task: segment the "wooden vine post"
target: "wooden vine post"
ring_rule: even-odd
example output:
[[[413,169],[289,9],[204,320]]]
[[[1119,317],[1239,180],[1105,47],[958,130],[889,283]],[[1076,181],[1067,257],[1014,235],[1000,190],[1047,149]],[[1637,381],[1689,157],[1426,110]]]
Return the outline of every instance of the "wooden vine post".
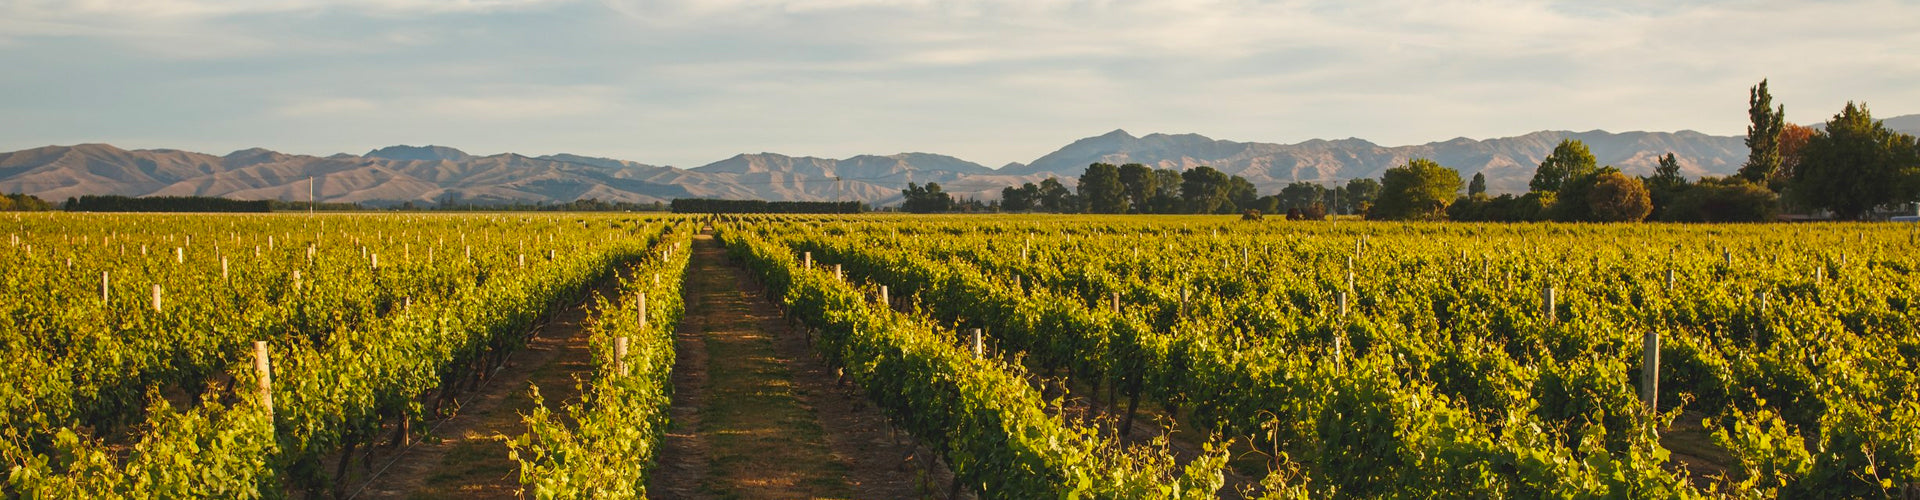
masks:
[[[257,394],[259,403],[269,416],[273,415],[274,409],[271,388],[271,381],[270,356],[267,341],[255,341],[253,345],[254,357],[254,368],[258,379]]]
[[[982,329],[975,328],[971,330],[973,356],[977,359],[984,358],[984,349]]]
[[[643,292],[638,294],[638,310],[637,317],[639,326],[643,329],[647,327],[648,323],[647,312],[647,299],[646,294]]]
[[[1640,397],[1644,406],[1651,412],[1657,412],[1658,385],[1661,341],[1658,332],[1650,331],[1643,336],[1643,351],[1642,374]]]
[[[1557,317],[1556,313],[1557,305],[1557,291],[1555,287],[1551,286],[1547,286],[1542,292],[1542,298],[1543,316],[1549,323],[1557,322]]]
[[[891,307],[889,291],[888,287],[885,285],[880,285],[878,292],[879,302],[884,306]]]
[[[614,338],[613,352],[615,371],[618,377],[625,378],[629,373],[629,369],[625,360],[628,353],[628,337],[624,336]]]

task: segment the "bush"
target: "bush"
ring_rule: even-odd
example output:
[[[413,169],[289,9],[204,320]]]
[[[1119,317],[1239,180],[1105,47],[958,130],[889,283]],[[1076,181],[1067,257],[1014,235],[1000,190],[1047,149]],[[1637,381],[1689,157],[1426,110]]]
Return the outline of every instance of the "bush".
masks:
[[[1557,198],[1555,192],[1531,192],[1514,200],[1505,209],[1505,220],[1514,222],[1537,221],[1543,221],[1548,219],[1549,209],[1556,204]]]
[[[1736,177],[1718,178],[1708,177],[1678,192],[1672,206],[1668,208],[1664,216],[1666,220],[1684,222],[1763,222],[1773,220],[1777,214],[1778,199],[1776,194],[1759,185]]]
[[[1637,222],[1645,219],[1652,209],[1649,192],[1640,181],[1617,172],[1601,174],[1587,193],[1590,219],[1597,222]]]
[[[49,203],[34,196],[25,194],[8,194],[0,197],[0,211],[45,211],[53,209]]]
[[[1455,221],[1489,221],[1494,219],[1489,218],[1489,209],[1494,200],[1483,193],[1460,197],[1447,207],[1447,214],[1449,219]],[[1503,195],[1502,197],[1511,201],[1511,195]]]
[[[1417,158],[1411,160],[1405,165],[1388,169],[1383,175],[1382,190],[1378,200],[1367,213],[1367,218],[1373,220],[1426,220],[1445,219],[1448,203],[1461,188],[1462,183],[1457,171],[1429,160]]]
[[[1306,220],[1325,220],[1327,216],[1327,210],[1324,204],[1315,202],[1302,212],[1302,218]]]

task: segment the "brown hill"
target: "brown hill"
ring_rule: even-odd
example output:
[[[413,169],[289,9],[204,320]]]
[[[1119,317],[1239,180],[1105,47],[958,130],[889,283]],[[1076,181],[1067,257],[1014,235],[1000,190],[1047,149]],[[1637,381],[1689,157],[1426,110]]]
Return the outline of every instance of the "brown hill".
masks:
[[[996,170],[949,156],[921,153],[858,156],[842,159],[786,156],[772,153],[743,154],[693,169],[654,166],[629,161],[564,154],[536,157],[508,154],[476,156],[445,146],[391,146],[360,155],[340,154],[324,157],[287,154],[255,148],[219,156],[175,150],[126,150],[103,144],[43,147],[0,154],[0,192],[32,194],[53,201],[84,195],[188,195],[251,199],[306,200],[310,190],[319,201],[387,205],[408,202],[566,202],[585,198],[642,203],[685,197],[814,201],[855,200],[881,205],[897,204],[907,183],[938,183],[958,197],[997,200],[1001,188],[1056,177],[1076,178],[1089,163],[1141,163],[1161,168],[1185,169],[1205,165],[1246,178],[1268,194],[1296,181],[1335,183],[1354,178],[1378,178],[1384,170],[1415,157],[1431,158],[1466,175],[1484,171],[1493,192],[1523,192],[1537,164],[1561,139],[1578,139],[1589,145],[1599,161],[1636,175],[1650,174],[1658,156],[1674,152],[1689,177],[1732,174],[1746,158],[1742,138],[1687,132],[1542,131],[1514,137],[1480,140],[1463,138],[1412,146],[1386,147],[1360,139],[1314,140],[1293,144],[1224,141],[1193,134],[1150,134],[1139,138],[1119,130],[1077,141],[1027,164],[1012,163]],[[1889,128],[1920,133],[1920,114],[1886,119]]]

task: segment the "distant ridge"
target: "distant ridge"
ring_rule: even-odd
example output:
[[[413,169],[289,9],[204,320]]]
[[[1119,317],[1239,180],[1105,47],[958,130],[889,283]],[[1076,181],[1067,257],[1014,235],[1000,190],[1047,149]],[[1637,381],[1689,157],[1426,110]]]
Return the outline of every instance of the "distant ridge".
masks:
[[[455,162],[464,161],[474,157],[458,149],[447,147],[430,145],[417,147],[413,146],[397,145],[374,150],[362,156],[368,158],[376,158],[407,161],[451,161]]]
[[[1311,140],[1295,144],[1273,144],[1216,140],[1194,134],[1151,134],[1137,138],[1119,129],[1108,134],[1080,140],[1017,169],[1018,173],[1077,177],[1089,163],[1140,163],[1158,168],[1187,169],[1203,165],[1246,178],[1267,193],[1294,181],[1334,183],[1356,178],[1376,178],[1386,169],[1420,156],[1459,170],[1465,176],[1484,171],[1494,192],[1523,192],[1535,166],[1563,139],[1577,139],[1587,143],[1601,163],[1616,166],[1630,174],[1643,175],[1651,173],[1658,156],[1672,151],[1681,161],[1686,176],[1722,175],[1735,171],[1747,152],[1741,138],[1711,136],[1692,131],[1611,133],[1603,131],[1576,132],[1542,131],[1515,137],[1481,140],[1462,138],[1413,146],[1385,147],[1361,139]]]
[[[937,183],[958,196],[997,200],[1001,188],[1051,177],[1075,178],[1091,163],[1138,163],[1181,170],[1206,165],[1247,179],[1268,194],[1296,181],[1338,183],[1355,178],[1377,178],[1384,170],[1415,157],[1431,158],[1468,176],[1484,171],[1493,192],[1523,192],[1537,164],[1561,139],[1578,139],[1589,145],[1599,161],[1635,175],[1649,175],[1661,154],[1675,153],[1688,177],[1731,174],[1747,157],[1742,137],[1709,135],[1691,131],[1668,132],[1542,131],[1511,137],[1478,140],[1463,138],[1417,145],[1388,147],[1355,138],[1283,144],[1218,140],[1195,134],[1134,134],[1118,129],[1076,141],[1027,163],[1009,163],[996,170],[951,156],[926,153],[860,155],[842,159],[788,156],[775,153],[742,154],[692,169],[655,166],[631,161],[570,154],[477,156],[446,146],[389,146],[358,155],[307,156],[254,148],[219,156],[176,150],[126,150],[105,144],[42,147],[0,154],[0,192],[23,192],[53,201],[84,195],[163,196],[213,196],[240,199],[306,200],[310,185],[321,201],[386,205],[454,200],[475,203],[556,203],[584,199],[643,203],[690,197],[800,201],[856,200],[881,205],[897,204],[907,183]],[[1920,114],[1884,119],[1889,128],[1920,136]]]

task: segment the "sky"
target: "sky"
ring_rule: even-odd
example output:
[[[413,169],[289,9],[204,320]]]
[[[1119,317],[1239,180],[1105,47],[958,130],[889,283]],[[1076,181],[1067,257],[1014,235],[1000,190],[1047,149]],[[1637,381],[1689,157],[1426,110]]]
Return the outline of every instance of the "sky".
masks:
[[[1219,139],[1281,143],[1356,137],[1387,145],[1514,136],[1537,130],[1698,131],[1720,135],[1744,134],[1748,88],[1764,77],[1792,123],[1823,122],[1850,100],[1865,101],[1879,118],[1920,112],[1920,1],[1529,1],[985,0],[0,0],[0,151],[101,141],[128,148],[170,148],[221,154],[254,146],[298,154],[358,153],[393,144],[453,146],[472,153],[581,154],[688,168],[755,151],[826,157],[913,152],[948,154],[992,167],[1035,159],[1072,141],[1121,128],[1133,133],[1197,133]]]

